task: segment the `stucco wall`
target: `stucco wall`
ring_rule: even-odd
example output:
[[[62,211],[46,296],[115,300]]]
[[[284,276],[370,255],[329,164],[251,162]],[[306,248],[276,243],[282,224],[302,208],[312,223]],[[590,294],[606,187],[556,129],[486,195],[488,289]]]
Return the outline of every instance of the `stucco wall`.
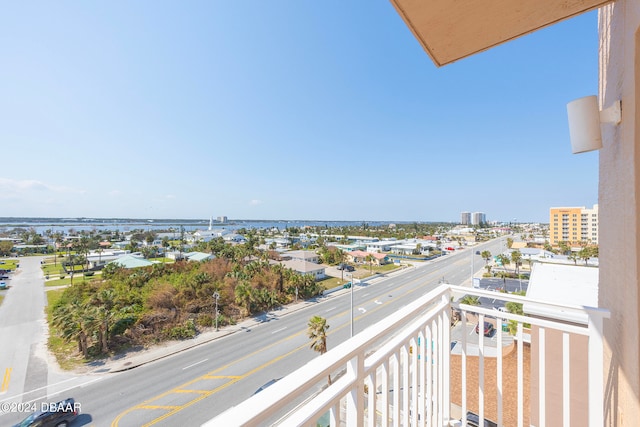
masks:
[[[640,24],[640,0],[619,0],[602,8],[599,15],[600,49],[600,81],[599,96],[601,107],[606,107],[618,98],[622,100],[622,122],[619,126],[603,125],[603,147],[600,151],[599,198],[600,212],[600,266],[599,305],[611,311],[611,319],[605,321],[604,329],[605,341],[605,426],[637,426],[640,419],[640,342],[639,337],[640,323],[639,316],[640,206],[638,197],[640,189],[640,158],[637,126],[640,122],[636,105],[640,95],[637,83],[640,79],[640,71],[638,53],[638,31]]]
[[[563,332],[552,329],[545,329],[545,409],[546,413],[545,422],[547,426],[562,425],[564,404],[563,397]],[[569,374],[570,400],[570,418],[572,426],[588,426],[588,378],[590,374],[588,370],[588,337],[571,334],[569,341],[570,367]],[[531,426],[537,426],[541,425],[539,421],[539,368],[540,364],[539,353],[539,327],[533,325],[531,331],[531,350],[530,407]]]

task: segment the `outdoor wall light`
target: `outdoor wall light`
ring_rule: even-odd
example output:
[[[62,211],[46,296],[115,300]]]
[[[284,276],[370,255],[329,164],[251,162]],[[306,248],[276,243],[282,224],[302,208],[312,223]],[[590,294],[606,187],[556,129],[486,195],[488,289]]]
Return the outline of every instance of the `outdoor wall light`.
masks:
[[[601,111],[599,110],[597,96],[589,96],[577,99],[568,103],[567,108],[571,145],[573,154],[597,150],[602,148],[602,136],[600,124],[619,124],[621,120],[621,101],[617,100],[609,107]]]

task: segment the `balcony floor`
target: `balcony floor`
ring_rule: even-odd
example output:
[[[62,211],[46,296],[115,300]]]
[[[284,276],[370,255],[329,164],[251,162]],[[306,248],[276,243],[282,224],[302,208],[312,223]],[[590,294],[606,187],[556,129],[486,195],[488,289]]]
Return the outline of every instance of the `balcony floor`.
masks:
[[[517,350],[514,342],[511,346],[504,348],[503,361],[503,425],[510,426],[517,426]],[[484,417],[493,421],[497,422],[497,384],[496,379],[497,359],[493,357],[484,357],[484,389],[485,393],[484,404],[485,412]],[[461,370],[461,355],[452,354],[450,361],[450,379],[452,411],[452,417],[461,419],[460,409],[462,392]],[[479,358],[475,356],[467,356],[467,410],[478,414],[478,364]],[[523,349],[523,384],[524,425],[529,425],[530,364],[530,346],[524,342]]]

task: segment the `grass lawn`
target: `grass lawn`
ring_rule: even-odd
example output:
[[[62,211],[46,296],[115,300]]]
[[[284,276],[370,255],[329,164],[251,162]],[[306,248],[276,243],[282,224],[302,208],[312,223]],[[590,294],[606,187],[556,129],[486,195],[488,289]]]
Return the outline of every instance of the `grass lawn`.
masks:
[[[170,258],[162,257],[158,257],[160,258],[150,258],[149,261],[157,261],[163,263],[175,263],[175,260],[174,260]]]
[[[45,280],[45,286],[48,287],[58,286],[71,285],[71,279],[69,275],[64,275],[65,277],[61,279],[59,278],[54,278],[50,280]],[[86,281],[96,278],[101,275],[97,274],[85,277],[81,274],[74,274],[73,283],[78,283],[79,281],[88,280]]]
[[[50,274],[48,275],[60,274],[64,274],[64,271],[61,264],[58,261],[57,265],[52,264],[54,263],[48,264],[44,264],[42,267],[43,272],[45,275]]]
[[[19,260],[17,259],[3,259],[1,260],[0,261],[0,269],[13,270],[15,270],[17,265],[19,264]]]
[[[331,289],[341,285],[347,282],[348,280],[345,275],[345,280],[343,281],[338,278],[328,277],[318,282],[325,289]]]
[[[358,268],[355,273],[355,278],[363,279],[379,273],[383,274],[392,271],[396,270],[403,267],[401,267],[392,263],[391,263],[380,266],[374,265],[373,264],[372,268],[368,265],[358,265]]]
[[[0,304],[1,304],[4,298],[4,296],[2,295],[0,295]]]

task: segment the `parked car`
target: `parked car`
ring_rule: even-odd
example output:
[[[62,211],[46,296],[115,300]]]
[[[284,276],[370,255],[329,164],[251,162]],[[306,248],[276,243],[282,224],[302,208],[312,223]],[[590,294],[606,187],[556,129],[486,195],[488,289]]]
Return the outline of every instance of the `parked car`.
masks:
[[[336,267],[338,270],[353,271],[356,269],[352,266],[347,264],[341,263]]]
[[[494,325],[492,323],[484,321],[484,336],[489,337],[493,334],[494,329]],[[478,335],[479,331],[479,323],[476,326],[475,331]]]
[[[6,282],[2,281],[0,283],[0,290],[3,290],[7,288]]]
[[[68,427],[74,419],[78,416],[79,410],[79,404],[76,404],[73,398],[68,398],[62,401],[54,403],[41,403],[41,410],[33,413],[19,423],[13,427]]]

